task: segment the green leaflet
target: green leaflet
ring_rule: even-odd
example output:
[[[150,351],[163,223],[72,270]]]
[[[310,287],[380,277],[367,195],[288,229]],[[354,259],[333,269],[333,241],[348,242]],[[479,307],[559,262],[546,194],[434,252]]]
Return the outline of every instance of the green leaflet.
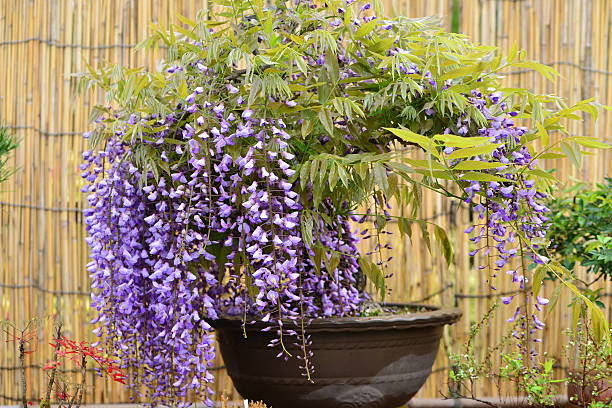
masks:
[[[479,181],[488,181],[509,182],[513,182],[505,178],[485,173],[475,172],[468,172],[463,175],[459,178],[460,180]]]
[[[400,129],[394,128],[383,128],[389,131],[404,141],[411,143],[415,143],[435,157],[440,157],[440,155],[435,148],[433,140],[425,136],[416,133],[404,128]]]
[[[442,253],[446,261],[447,265],[451,265],[453,258],[453,250],[452,245],[448,237],[446,231],[441,227],[435,224],[434,229],[434,235],[440,246],[442,250]]]
[[[500,163],[493,163],[481,161],[469,160],[465,160],[460,162],[451,169],[456,170],[481,170],[492,169],[500,167]]]
[[[473,147],[464,148],[456,150],[449,154],[447,158],[448,160],[452,160],[462,158],[472,157],[490,153],[497,149],[500,145],[492,144],[483,146]]]
[[[383,273],[377,265],[368,259],[361,256],[358,260],[361,270],[369,280],[373,283],[375,287],[379,292],[382,301],[384,301],[386,290],[385,278]]]
[[[464,148],[473,147],[489,142],[491,138],[489,137],[464,137],[455,135],[445,134],[441,134],[439,135],[435,135],[432,139],[443,142],[444,146]]]

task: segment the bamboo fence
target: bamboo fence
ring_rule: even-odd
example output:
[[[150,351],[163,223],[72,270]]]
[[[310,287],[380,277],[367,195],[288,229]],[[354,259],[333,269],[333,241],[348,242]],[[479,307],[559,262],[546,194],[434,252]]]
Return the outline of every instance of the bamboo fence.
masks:
[[[164,25],[175,21],[177,13],[193,18],[197,10],[208,7],[206,0],[0,0],[0,123],[6,124],[22,141],[10,163],[19,170],[0,190],[0,318],[20,322],[36,316],[61,315],[66,334],[72,338],[92,340],[88,277],[85,268],[88,258],[82,212],[86,203],[80,191],[80,154],[87,145],[80,135],[88,129],[89,110],[102,96],[96,93],[76,95],[74,79],[68,74],[85,71],[85,62],[95,66],[112,62],[131,67],[145,66],[153,69],[165,50],[134,52],[131,48],[148,34],[150,21]],[[454,6],[458,12],[458,30],[477,41],[507,49],[515,42],[527,50],[529,57],[545,62],[560,71],[561,77],[550,83],[528,71],[508,72],[508,84],[561,95],[572,101],[593,97],[603,103],[612,103],[612,53],[610,49],[612,30],[612,1],[606,0],[411,0],[385,0],[386,11],[411,17],[439,15],[450,30]],[[446,334],[434,372],[418,396],[438,397],[447,392],[447,350],[460,351],[471,325],[502,293],[513,289],[500,277],[497,296],[488,294],[467,254],[468,242],[463,231],[470,215],[465,209],[433,195],[424,195],[422,215],[448,228],[457,251],[454,264],[447,268],[440,256],[430,256],[422,240],[403,240],[392,234],[393,256],[390,300],[421,301],[460,306],[466,315]],[[586,158],[578,171],[566,162],[550,162],[565,181],[571,178],[594,182],[610,174],[610,151]],[[9,343],[0,347],[0,404],[15,404],[18,398],[16,345]],[[558,377],[567,365],[561,351],[567,339],[560,333],[570,325],[570,311],[561,305],[548,317],[544,340],[551,356],[559,360]],[[85,400],[91,403],[128,402],[128,392],[90,373],[92,388]],[[28,356],[26,363],[31,401],[41,394],[44,378],[41,366],[48,356],[46,341],[39,341],[39,351]],[[508,329],[503,313],[492,320],[474,342],[481,354]],[[612,142],[606,130],[611,128],[612,112],[606,112],[595,125],[576,123],[571,130],[578,135],[593,135]],[[232,399],[238,398],[218,358],[216,390]],[[478,383],[479,396],[513,392],[511,388],[498,389],[493,383]],[[49,318],[41,327],[41,335],[48,334],[51,327]],[[567,304],[570,294],[563,293],[559,305]],[[612,284],[604,288],[609,303]],[[550,284],[543,289],[550,294]]]

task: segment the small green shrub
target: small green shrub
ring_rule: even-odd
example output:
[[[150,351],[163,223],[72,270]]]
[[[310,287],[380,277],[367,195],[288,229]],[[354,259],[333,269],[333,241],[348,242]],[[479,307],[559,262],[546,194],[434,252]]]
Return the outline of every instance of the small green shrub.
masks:
[[[552,199],[548,206],[551,211],[551,225],[547,235],[552,241],[549,251],[564,267],[572,271],[577,264],[586,267],[588,272],[612,279],[612,178],[606,178],[605,183],[598,183],[595,189],[590,189],[583,185],[575,187],[576,193],[568,196]]]

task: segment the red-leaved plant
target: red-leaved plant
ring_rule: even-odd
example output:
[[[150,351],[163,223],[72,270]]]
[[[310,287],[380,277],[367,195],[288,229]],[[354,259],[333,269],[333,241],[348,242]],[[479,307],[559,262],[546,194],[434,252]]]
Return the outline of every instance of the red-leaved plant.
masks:
[[[104,349],[92,345],[84,341],[76,341],[63,336],[61,323],[57,323],[53,337],[49,344],[53,350],[53,357],[42,367],[48,374],[49,378],[44,395],[39,399],[41,408],[50,408],[52,394],[56,398],[60,407],[72,408],[79,407],[83,400],[86,386],[86,373],[88,365],[92,366],[101,376],[108,376],[111,380],[122,384],[126,383],[127,376],[117,360],[109,356]],[[2,321],[2,330],[7,336],[6,342],[18,343],[21,378],[21,400],[23,408],[27,408],[33,402],[26,400],[27,384],[25,378],[25,356],[37,351],[36,345],[39,339],[38,331],[41,320],[37,318],[29,321],[21,328],[10,322]],[[65,380],[61,374],[66,362],[72,362],[81,372],[81,382],[76,384]]]
[[[64,336],[58,338],[54,338],[50,344],[55,350],[56,359],[50,361],[42,368],[46,370],[51,370],[60,366],[61,362],[57,357],[63,357],[73,362],[82,369],[86,368],[88,358],[94,362],[101,373],[108,375],[114,381],[125,384],[126,375],[122,369],[117,365],[117,361],[106,356],[106,352],[101,348],[92,346],[90,343],[83,341],[78,342],[70,339]]]
[[[127,377],[124,371],[119,367],[118,363],[115,359],[108,357],[107,353],[101,348],[96,347],[85,341],[75,341],[61,335],[61,329],[59,325],[55,336],[49,344],[53,348],[54,356],[42,369],[50,371],[49,381],[45,398],[41,400],[41,408],[50,407],[50,395],[54,385],[57,382],[54,395],[59,402],[60,407],[65,406],[69,408],[80,406],[84,395],[86,384],[86,372],[88,363],[93,363],[94,369],[101,375],[106,375],[112,380],[124,384]],[[64,381],[56,381],[56,373],[67,360],[73,362],[81,371],[81,383],[73,387],[72,393],[69,384]]]

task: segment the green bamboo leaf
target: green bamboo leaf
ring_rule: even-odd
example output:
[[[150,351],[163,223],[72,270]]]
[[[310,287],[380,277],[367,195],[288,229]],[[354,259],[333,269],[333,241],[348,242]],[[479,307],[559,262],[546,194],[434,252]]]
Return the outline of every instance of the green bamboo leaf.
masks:
[[[542,144],[544,147],[548,147],[550,143],[550,137],[547,130],[545,128],[542,123],[538,122],[536,122],[537,133],[536,134],[540,139]]]
[[[300,169],[300,186],[303,191],[308,184],[309,178],[309,174],[310,163],[312,163],[308,161],[304,163],[303,163]]]
[[[429,234],[427,223],[423,220],[418,220],[417,222],[421,231],[422,240],[426,245],[430,254],[432,253],[431,249],[431,245],[430,232]]]
[[[481,161],[469,160],[465,160],[460,162],[451,169],[454,170],[482,170],[491,169],[495,168],[500,167],[500,163],[494,163]]]
[[[329,189],[333,192],[339,178],[338,166],[335,162],[331,162],[330,165],[329,177],[328,181],[329,185]]]
[[[562,288],[563,290],[563,285],[556,285],[551,296],[550,295],[549,303],[546,308],[546,317],[547,317],[552,313],[558,302],[560,295]]]
[[[603,149],[607,149],[611,147],[609,144],[602,142],[593,137],[573,137],[569,138],[566,138],[574,141],[577,143],[586,147],[592,148]]]
[[[376,26],[379,20],[375,19],[361,26],[355,31],[354,36],[357,40],[371,33]]]
[[[537,168],[535,169],[526,171],[527,174],[533,175],[539,178],[543,178],[556,182],[560,181],[559,180],[551,174],[541,169]]]
[[[332,252],[329,256],[324,256],[324,261],[326,269],[331,278],[334,278],[334,273],[338,266],[340,262],[340,256],[341,255],[336,252]]]
[[[380,40],[368,48],[373,52],[375,53],[382,54],[389,50],[389,48],[393,45],[397,38],[393,37],[389,37]]]
[[[406,235],[411,239],[412,239],[412,222],[404,217],[400,217],[397,219],[398,223],[398,228],[400,232],[401,236]]]
[[[445,230],[436,224],[434,227],[434,235],[436,238],[442,249],[442,252],[446,261],[447,265],[451,265],[453,258],[453,249],[449,239]]]
[[[526,61],[522,62],[513,63],[513,67],[532,69],[544,76],[548,79],[552,81],[555,76],[559,76],[559,73],[554,69],[546,65],[532,61]]]
[[[303,241],[306,246],[310,247],[313,239],[313,220],[312,216],[309,211],[302,211],[301,216],[301,227],[302,237]]]
[[[573,330],[576,331],[580,317],[582,309],[581,303],[577,300],[575,300],[572,305],[572,320],[571,318],[572,326]]]
[[[408,163],[414,167],[425,168],[423,169],[442,170],[447,170],[449,169],[437,161],[417,159],[403,158],[402,157],[401,161]]]
[[[450,71],[442,75],[438,80],[443,81],[460,77],[467,76],[471,76],[480,71],[482,71],[475,66],[467,66],[459,68]]]
[[[543,280],[546,275],[546,271],[545,267],[541,266],[539,266],[535,271],[533,277],[532,290],[534,297],[538,296],[541,288]]]
[[[310,120],[306,119],[302,122],[301,130],[301,134],[304,139],[308,137],[312,131],[314,127],[314,123]]]
[[[404,128],[383,128],[386,130],[394,134],[394,135],[407,142],[416,144],[436,157],[440,156],[436,149],[434,145],[433,140],[425,136],[415,133],[408,129]]]
[[[381,301],[384,301],[385,296],[386,292],[386,287],[384,275],[378,266],[367,258],[360,257],[358,260],[361,269],[364,274],[374,285],[379,292],[381,297]]]
[[[378,164],[374,164],[373,169],[374,180],[377,185],[379,186],[382,191],[386,193],[388,191],[389,187],[389,183],[388,183],[386,171],[384,167]]]
[[[314,184],[318,184],[316,183],[320,162],[320,160],[315,158],[310,163],[310,181]]]
[[[319,112],[318,117],[321,123],[324,127],[327,132],[332,136],[334,135],[334,125],[332,117],[330,110],[326,108],[322,108]]]
[[[543,159],[555,159],[566,158],[567,156],[563,154],[557,153],[545,153],[538,156],[538,158]]]
[[[474,147],[490,142],[491,138],[489,137],[464,137],[455,135],[445,134],[434,135],[434,140],[440,141],[444,143],[444,146],[455,147],[463,148]]]
[[[577,168],[579,168],[581,159],[580,150],[576,148],[576,146],[565,142],[561,142],[561,148],[566,155],[574,165]]]
[[[459,177],[460,180],[477,181],[489,181],[508,182],[512,181],[502,177],[501,177],[485,173],[475,172],[469,172]]]
[[[448,160],[452,160],[462,158],[472,157],[484,154],[489,154],[501,146],[494,144],[490,144],[484,146],[474,147],[459,149],[454,151],[447,156]]]

